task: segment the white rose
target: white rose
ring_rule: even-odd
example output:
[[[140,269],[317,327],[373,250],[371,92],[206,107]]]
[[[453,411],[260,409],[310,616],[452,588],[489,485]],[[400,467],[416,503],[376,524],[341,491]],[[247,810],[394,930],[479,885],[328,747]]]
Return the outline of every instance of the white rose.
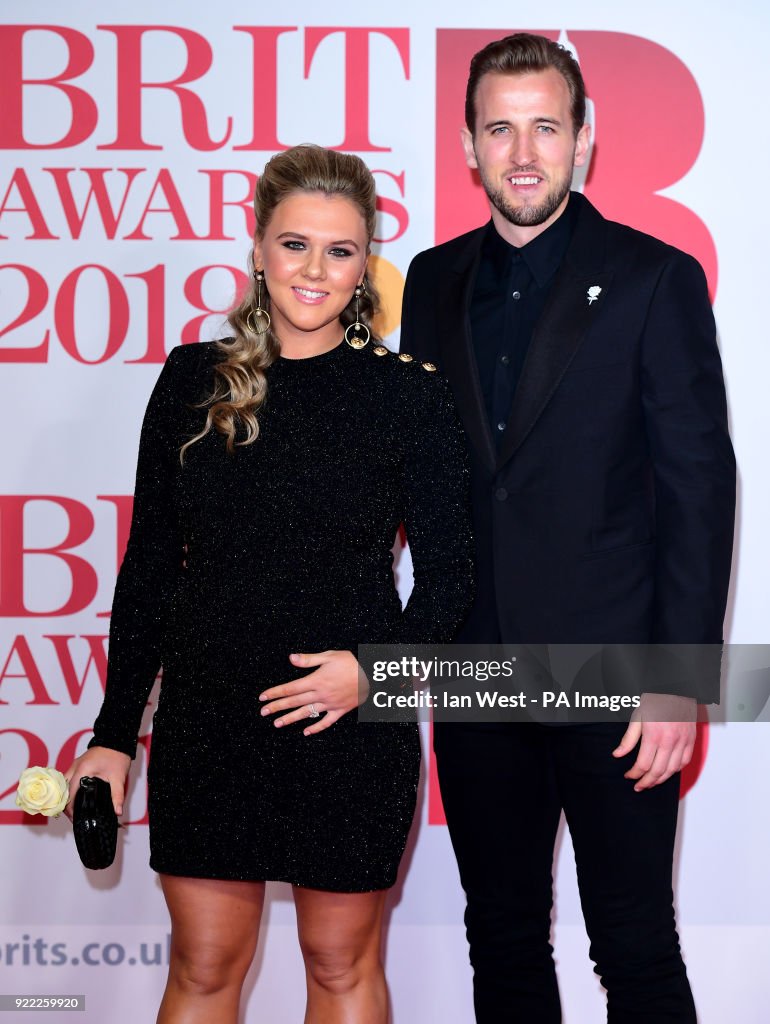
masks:
[[[69,800],[69,786],[62,773],[55,769],[35,766],[25,769],[21,774],[17,790],[16,805],[31,814],[41,814],[48,817],[60,815]]]

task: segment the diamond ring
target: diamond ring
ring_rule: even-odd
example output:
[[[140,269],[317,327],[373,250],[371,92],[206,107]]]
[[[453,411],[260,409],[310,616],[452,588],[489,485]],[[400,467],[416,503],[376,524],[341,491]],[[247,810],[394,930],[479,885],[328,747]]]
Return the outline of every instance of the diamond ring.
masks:
[[[320,717],[320,711],[317,710],[314,703],[311,703],[308,707],[308,717],[312,718],[316,718]]]

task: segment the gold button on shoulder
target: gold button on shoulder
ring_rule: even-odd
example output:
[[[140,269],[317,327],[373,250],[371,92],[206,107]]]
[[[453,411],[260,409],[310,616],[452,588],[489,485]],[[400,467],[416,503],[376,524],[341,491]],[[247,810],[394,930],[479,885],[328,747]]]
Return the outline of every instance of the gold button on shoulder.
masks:
[[[422,362],[422,366],[426,371],[433,372],[437,371],[436,365],[431,362]]]
[[[409,354],[404,352],[400,352],[398,356],[399,360],[405,363],[409,363],[413,361],[413,357]]]
[[[381,356],[387,355],[389,350],[385,346],[380,345],[373,347],[373,353],[378,356],[383,357]]]

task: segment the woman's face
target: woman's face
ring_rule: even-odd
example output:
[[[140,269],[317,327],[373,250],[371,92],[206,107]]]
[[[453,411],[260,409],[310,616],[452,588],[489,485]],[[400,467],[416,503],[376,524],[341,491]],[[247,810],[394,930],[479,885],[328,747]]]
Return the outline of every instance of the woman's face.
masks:
[[[367,257],[367,237],[364,217],[353,202],[340,196],[328,196],[318,192],[299,192],[286,198],[277,206],[261,240],[254,245],[254,268],[263,271],[271,302],[272,327],[285,353],[295,351],[299,356],[322,352],[335,346],[343,338],[339,316],[349,303],[356,287],[363,280]]]

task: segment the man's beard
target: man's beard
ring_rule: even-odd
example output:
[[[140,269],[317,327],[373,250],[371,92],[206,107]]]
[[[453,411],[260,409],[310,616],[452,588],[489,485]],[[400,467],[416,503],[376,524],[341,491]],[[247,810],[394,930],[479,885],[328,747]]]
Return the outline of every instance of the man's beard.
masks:
[[[570,191],[571,183],[571,174],[559,181],[553,189],[547,193],[543,201],[536,205],[523,204],[519,206],[512,206],[502,188],[494,186],[487,178],[479,166],[479,173],[483,187],[490,202],[510,223],[520,227],[536,226],[545,222],[555,213]],[[526,174],[526,171],[516,173]]]

